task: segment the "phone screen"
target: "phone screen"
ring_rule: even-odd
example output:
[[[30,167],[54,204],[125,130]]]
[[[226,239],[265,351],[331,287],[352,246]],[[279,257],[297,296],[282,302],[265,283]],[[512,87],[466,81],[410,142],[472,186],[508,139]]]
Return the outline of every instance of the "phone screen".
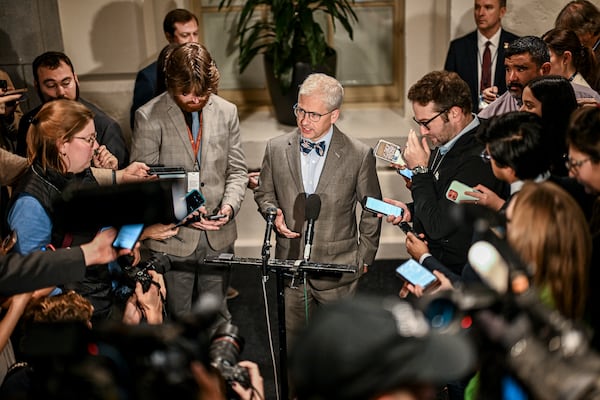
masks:
[[[128,224],[130,225],[125,225],[120,228],[116,238],[113,243],[113,247],[117,248],[132,249],[135,245],[144,228],[144,224]]]
[[[401,175],[405,177],[410,180],[412,180],[413,174],[412,170],[407,168],[403,169],[398,169],[397,172]]]
[[[418,285],[424,288],[426,288],[437,281],[437,277],[430,271],[425,267],[414,260],[411,259],[397,267],[396,272],[398,276],[410,283],[414,285]]]
[[[403,216],[403,208],[390,204],[378,199],[371,197],[366,197],[365,204],[365,209],[375,213],[379,213],[388,216],[386,215]]]

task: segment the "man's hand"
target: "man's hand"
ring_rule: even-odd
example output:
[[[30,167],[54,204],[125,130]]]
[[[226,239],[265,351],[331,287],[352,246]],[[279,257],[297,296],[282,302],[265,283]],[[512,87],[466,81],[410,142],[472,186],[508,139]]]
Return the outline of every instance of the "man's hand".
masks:
[[[410,222],[412,218],[410,211],[407,205],[400,201],[388,198],[383,198],[384,202],[397,206],[403,209],[402,216],[398,216],[390,215],[386,217],[386,222],[396,225],[400,224],[400,222]],[[378,214],[377,217],[382,217],[382,214]]]
[[[250,172],[248,175],[249,180],[247,186],[249,189],[254,190],[258,187],[260,183],[259,180],[260,172]]]
[[[81,245],[80,247],[83,253],[86,266],[101,264],[105,264],[115,260],[118,256],[131,254],[131,250],[127,249],[120,249],[118,252],[112,245],[113,242],[117,234],[117,230],[114,228],[109,228],[98,233],[91,242]]]
[[[158,223],[145,227],[140,237],[140,241],[147,239],[159,240],[165,240],[176,235],[177,235],[179,228],[174,225],[176,224],[162,224]]]
[[[217,212],[215,215],[222,216],[217,219],[212,219],[211,216],[201,212],[200,215],[200,220],[189,225],[190,226],[199,229],[207,231],[215,231],[220,230],[220,228],[228,222],[229,222],[233,215],[233,209],[229,204],[224,204]]]
[[[404,150],[403,157],[409,169],[413,169],[418,166],[427,166],[428,164],[431,151],[427,142],[426,137],[419,138],[416,132],[412,128],[409,132],[407,142]]]
[[[423,234],[420,234],[420,237],[415,236],[413,233],[409,232],[406,235],[406,247],[407,251],[411,256],[415,260],[419,261],[420,259],[425,253],[429,253],[429,249],[426,241],[423,240],[424,236]]]
[[[290,230],[286,225],[282,210],[279,208],[277,208],[277,213],[276,217],[274,221],[274,225],[278,233],[287,238],[291,239],[300,237],[300,233],[295,232]]]
[[[485,88],[482,92],[482,97],[485,102],[489,104],[490,103],[494,101],[498,98],[498,87],[496,86],[490,86],[492,87]]]
[[[244,360],[239,362],[238,365],[247,369],[249,374],[251,386],[247,389],[235,381],[232,384],[232,388],[239,396],[241,400],[250,400],[254,399],[256,400],[265,399],[264,394],[264,381],[257,364],[253,362]]]

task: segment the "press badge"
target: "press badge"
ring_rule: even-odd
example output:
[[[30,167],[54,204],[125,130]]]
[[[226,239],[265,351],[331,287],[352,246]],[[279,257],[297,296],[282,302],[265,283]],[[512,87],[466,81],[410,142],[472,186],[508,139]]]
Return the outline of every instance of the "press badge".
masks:
[[[189,192],[193,190],[200,190],[200,180],[199,173],[198,171],[194,171],[192,172],[187,172],[187,191]]]

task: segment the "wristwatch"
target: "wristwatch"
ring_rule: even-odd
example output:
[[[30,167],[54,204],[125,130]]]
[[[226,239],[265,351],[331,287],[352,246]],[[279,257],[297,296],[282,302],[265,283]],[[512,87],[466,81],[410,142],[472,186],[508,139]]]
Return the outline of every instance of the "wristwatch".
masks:
[[[412,171],[414,175],[427,173],[429,172],[429,168],[425,166],[421,166],[419,165],[412,169]]]

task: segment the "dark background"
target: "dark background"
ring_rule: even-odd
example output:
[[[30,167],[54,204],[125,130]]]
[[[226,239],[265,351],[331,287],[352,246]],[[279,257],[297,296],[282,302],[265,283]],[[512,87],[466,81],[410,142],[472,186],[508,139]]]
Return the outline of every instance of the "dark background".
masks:
[[[240,335],[245,339],[245,345],[239,359],[252,361],[258,364],[264,380],[266,399],[276,399],[274,380],[274,375],[267,332],[267,323],[265,317],[265,304],[263,299],[262,280],[262,274],[260,268],[253,266],[233,266],[232,286],[240,292],[239,296],[229,301],[229,307],[233,320],[233,324],[238,326]],[[401,286],[401,281],[395,277],[395,268],[405,260],[383,260],[376,262],[369,268],[369,272],[360,279],[357,293],[382,296],[391,295],[397,295]],[[278,332],[276,284],[276,274],[271,272],[265,286],[267,297],[274,352],[274,359],[279,363],[278,340]]]

